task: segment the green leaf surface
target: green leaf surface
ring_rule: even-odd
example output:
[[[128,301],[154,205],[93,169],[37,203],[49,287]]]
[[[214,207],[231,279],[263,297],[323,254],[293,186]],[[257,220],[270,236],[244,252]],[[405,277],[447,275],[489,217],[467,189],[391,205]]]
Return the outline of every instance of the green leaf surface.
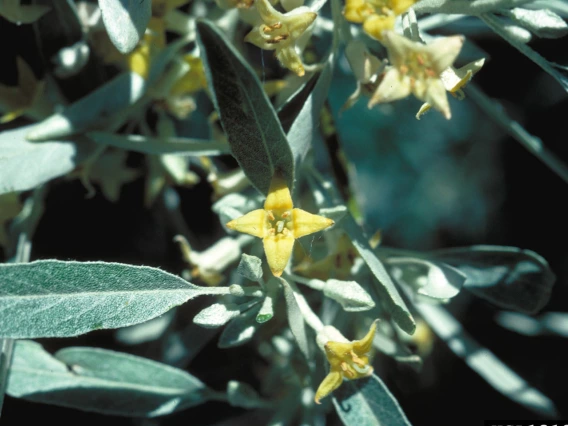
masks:
[[[263,194],[267,195],[272,177],[277,174],[286,180],[291,190],[294,182],[294,162],[291,150],[274,109],[270,103],[257,77],[238,52],[228,43],[223,35],[212,23],[202,20],[197,22],[198,42],[201,50],[207,80],[214,104],[228,138],[232,153],[253,185]]]
[[[486,300],[504,309],[510,309],[526,313],[535,313],[544,307],[548,301],[555,281],[555,276],[545,259],[533,251],[513,247],[497,246],[473,246],[468,247],[443,250],[434,252],[434,258],[453,266],[466,275],[465,288],[477,296]]]
[[[0,266],[0,338],[13,338],[68,337],[79,335],[93,330],[123,327],[144,322],[162,314],[172,308],[200,295],[229,293],[228,287],[198,287],[176,276],[155,268],[103,262],[66,262],[54,260],[46,260],[25,264],[4,264]]]
[[[86,135],[98,144],[107,145],[136,152],[159,155],[166,154],[173,154],[181,156],[209,156],[220,155],[229,153],[229,146],[225,143],[215,141],[181,138],[155,138],[136,135],[119,135],[103,132],[91,132]]]
[[[117,119],[118,113],[124,110],[142,97],[146,88],[146,82],[139,74],[128,72],[116,77],[69,106],[64,110],[49,117],[32,127],[27,135],[27,139],[31,141],[43,141],[55,139],[78,133],[88,129],[102,128]]]
[[[102,14],[102,18],[110,39],[115,46],[121,53],[126,54],[132,51],[143,36],[151,16],[151,11],[152,0],[100,0],[98,1]]]
[[[251,340],[255,333],[261,325],[255,320],[260,308],[260,303],[232,319],[223,331],[219,339],[218,346],[220,348],[228,348],[242,345]]]
[[[40,344],[30,341],[18,341],[16,345],[8,385],[8,394],[13,397],[39,402],[105,414],[133,417],[151,417],[169,414],[206,402],[209,397],[208,390],[202,382],[184,371],[156,362],[144,358],[102,349],[78,347],[60,350],[53,356],[44,350]]]
[[[63,140],[57,140],[40,143],[33,143],[26,140],[26,135],[33,126],[25,126],[14,130],[0,132],[0,194],[30,190],[52,179],[66,174],[73,170],[97,148],[91,141],[82,140],[76,143]]]
[[[437,305],[425,304],[415,304],[416,308],[432,329],[448,346],[454,353],[465,361],[467,365],[477,373],[490,385],[496,390],[510,399],[543,416],[549,418],[558,416],[555,405],[549,398],[533,387],[486,348],[482,346],[476,341],[464,330],[459,322],[443,308]]]
[[[369,376],[371,377],[350,381],[344,381],[342,385],[333,393],[333,401],[336,411],[343,422],[347,426],[409,426],[411,425],[401,408],[398,402],[377,375]]]
[[[351,240],[353,245],[372,272],[376,279],[372,281],[381,300],[401,329],[410,334],[414,333],[416,326],[415,322],[405,303],[401,297],[392,280],[382,263],[373,252],[361,228],[355,221],[351,213],[348,213],[342,221],[341,225],[347,233]]]

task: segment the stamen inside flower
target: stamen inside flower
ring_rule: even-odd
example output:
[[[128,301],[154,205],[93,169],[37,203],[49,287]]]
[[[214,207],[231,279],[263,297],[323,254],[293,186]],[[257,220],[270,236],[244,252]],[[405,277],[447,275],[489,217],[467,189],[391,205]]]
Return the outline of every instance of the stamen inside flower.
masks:
[[[269,44],[276,44],[289,38],[290,34],[286,26],[284,26],[281,22],[277,22],[270,25],[264,25],[260,27],[261,29],[260,33],[263,38]]]

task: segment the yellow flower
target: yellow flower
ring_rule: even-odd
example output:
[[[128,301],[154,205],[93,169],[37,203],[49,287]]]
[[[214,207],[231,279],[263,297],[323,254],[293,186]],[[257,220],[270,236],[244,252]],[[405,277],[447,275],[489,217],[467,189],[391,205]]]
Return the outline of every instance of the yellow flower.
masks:
[[[257,209],[227,223],[228,228],[262,238],[265,252],[270,269],[275,276],[281,276],[291,256],[295,239],[320,231],[334,224],[333,220],[309,213],[301,209],[294,208],[290,192],[284,180],[278,177],[273,177],[268,195],[264,204],[264,209]]]
[[[486,59],[482,58],[457,69],[452,66],[449,67],[441,73],[440,78],[443,83],[446,90],[459,100],[462,100],[466,97],[461,88],[467,84],[471,79],[482,67]],[[430,104],[426,103],[421,107],[416,116],[417,119],[431,108]]]
[[[431,105],[444,115],[446,119],[452,118],[444,84],[440,76],[453,63],[460,51],[464,41],[463,36],[442,37],[427,45],[412,41],[391,31],[384,31],[383,36],[383,43],[387,49],[391,66],[387,67],[386,71],[375,92],[368,103],[369,108],[379,103],[391,102],[405,97],[412,93],[417,98]]]
[[[302,60],[296,50],[296,44],[298,40],[306,31],[317,17],[317,14],[306,7],[299,7],[285,14],[279,12],[270,4],[268,0],[255,0],[255,4],[256,8],[259,13],[263,23],[256,26],[245,36],[245,41],[253,44],[262,49],[269,50],[274,50],[277,58],[281,64],[299,76],[303,76],[305,72]]]
[[[343,379],[352,380],[362,378],[369,376],[373,373],[373,368],[369,362],[369,354],[371,350],[373,339],[375,334],[377,321],[373,321],[368,333],[360,340],[352,341],[348,341],[338,330],[331,326],[326,326],[318,333],[317,340],[319,346],[323,348],[330,365],[330,372],[324,379],[318,388],[314,400],[319,404],[321,399],[327,396],[342,384]]]
[[[414,4],[417,0],[346,0],[346,4],[343,12],[346,20],[356,23],[363,23],[363,28],[366,33],[379,40],[382,40],[382,35],[384,30],[391,30],[394,28],[395,18],[403,13]]]

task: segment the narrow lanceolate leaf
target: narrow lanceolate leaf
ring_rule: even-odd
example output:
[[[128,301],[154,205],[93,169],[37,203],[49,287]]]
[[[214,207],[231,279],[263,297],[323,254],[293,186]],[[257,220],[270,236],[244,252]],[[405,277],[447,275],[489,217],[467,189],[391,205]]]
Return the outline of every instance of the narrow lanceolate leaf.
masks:
[[[33,126],[25,126],[14,130],[0,132],[0,194],[29,190],[54,178],[64,175],[73,170],[97,148],[91,141],[82,140],[77,143],[63,140],[57,140],[41,143],[31,143],[26,140],[26,135]]]
[[[277,173],[287,181],[289,188],[293,188],[294,172],[294,162],[291,150],[276,114],[255,74],[241,56],[226,40],[222,33],[207,21],[197,21],[198,40],[201,51],[207,79],[215,107],[219,115],[233,154],[251,182],[261,192],[267,195],[272,177]]]
[[[131,52],[143,36],[151,16],[151,8],[152,0],[99,0],[99,6],[101,10],[103,21],[108,33],[110,39],[119,51],[124,54]]]
[[[560,16],[548,9],[534,10],[519,8],[512,8],[506,15],[510,17],[512,20],[528,29],[539,37],[548,38],[559,38],[568,34],[568,25]]]
[[[538,390],[534,388],[487,349],[483,347],[463,330],[461,324],[443,308],[437,305],[423,304],[416,304],[415,306],[421,315],[440,338],[445,341],[451,350],[462,359],[490,385],[505,396],[542,416],[549,417],[556,417],[557,411],[553,402]]]
[[[88,137],[99,144],[107,145],[127,150],[148,154],[162,155],[163,154],[172,154],[182,156],[209,156],[220,155],[229,153],[229,146],[223,142],[205,140],[181,138],[154,138],[137,135],[120,135],[103,132],[92,132],[87,134]]]
[[[304,318],[299,306],[299,303],[306,303],[305,299],[299,294],[298,289],[292,287],[290,283],[281,278],[278,278],[283,287],[287,310],[288,321],[290,329],[301,351],[309,362],[310,358],[310,351]]]
[[[369,310],[373,308],[375,304],[370,295],[355,281],[343,281],[334,279],[330,279],[324,284],[323,291],[324,295],[339,302],[346,312],[357,312]]]
[[[373,252],[361,228],[355,221],[351,213],[348,213],[341,223],[351,240],[353,245],[372,272],[376,279],[372,281],[376,283],[375,288],[385,306],[389,311],[395,321],[403,330],[409,334],[413,334],[415,330],[416,326],[415,322],[405,303],[402,299],[391,278],[383,265]]]
[[[209,391],[202,382],[184,371],[140,357],[102,349],[81,347],[62,349],[53,356],[44,350],[40,344],[30,341],[18,341],[16,345],[7,391],[10,396],[45,403],[105,414],[133,417],[152,417],[170,414],[206,402],[209,398]]]
[[[409,426],[411,425],[401,408],[398,402],[390,392],[384,383],[375,374],[367,378],[350,381],[344,381],[342,385],[333,393],[333,403],[338,414],[345,426]]]
[[[120,75],[71,105],[62,112],[54,114],[32,127],[27,135],[27,139],[31,141],[44,141],[63,137],[78,133],[88,129],[94,129],[109,125],[117,114],[140,99],[144,93],[146,85],[144,79],[138,74],[129,72]]]
[[[162,314],[172,308],[200,295],[215,294],[229,294],[226,287],[206,288],[198,287],[176,276],[155,268],[103,262],[66,262],[54,260],[48,260],[24,264],[0,264],[0,338],[70,337],[99,329],[117,328],[141,323]]]
[[[433,254],[435,258],[455,267],[466,275],[465,288],[480,297],[504,309],[510,309],[530,314],[535,313],[544,307],[548,301],[555,281],[555,276],[545,259],[533,251],[512,247],[494,246],[472,246],[438,251]]]
[[[326,99],[330,86],[332,74],[331,64],[329,61],[321,72],[313,76],[285,105],[279,112],[279,117],[284,120],[282,121],[292,152],[296,169],[299,169],[309,150],[315,132],[320,130],[320,113]]]

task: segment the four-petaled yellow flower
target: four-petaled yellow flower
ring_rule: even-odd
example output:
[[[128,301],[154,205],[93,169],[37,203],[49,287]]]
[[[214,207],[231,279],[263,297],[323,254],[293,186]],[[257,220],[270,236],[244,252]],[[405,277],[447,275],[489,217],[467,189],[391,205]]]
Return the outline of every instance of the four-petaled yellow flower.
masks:
[[[444,84],[440,75],[451,66],[461,50],[464,40],[463,36],[442,37],[427,45],[412,41],[391,31],[384,31],[382,44],[387,48],[390,64],[368,104],[369,109],[376,104],[389,102],[404,98],[411,93],[419,99],[429,104],[444,115],[446,119],[452,118]]]
[[[265,252],[270,269],[275,276],[281,276],[291,256],[295,239],[320,231],[334,224],[334,220],[309,213],[301,209],[294,208],[290,192],[284,180],[278,177],[273,177],[268,195],[264,204],[264,209],[257,209],[227,223],[228,228],[262,238]]]
[[[365,337],[360,340],[352,341],[348,341],[338,330],[331,326],[326,326],[318,333],[317,340],[318,345],[323,348],[330,365],[330,371],[319,386],[314,399],[316,403],[320,404],[320,400],[328,395],[342,384],[343,379],[352,380],[362,378],[369,376],[373,373],[373,368],[369,362],[369,354],[371,350],[373,339],[375,334],[377,321],[374,321]]]
[[[298,40],[306,31],[316,18],[317,14],[306,7],[299,7],[285,14],[279,12],[270,4],[268,0],[255,0],[255,5],[263,22],[252,29],[245,38],[245,41],[249,42],[265,50],[275,50],[275,54],[278,60],[287,68],[295,73],[299,76],[303,76],[305,72],[304,66],[301,58],[296,50],[296,44]]]
[[[346,4],[343,12],[346,20],[356,23],[363,23],[363,28],[366,33],[379,40],[382,40],[383,31],[390,30],[394,28],[396,16],[401,15],[417,1],[415,0],[346,0]]]

